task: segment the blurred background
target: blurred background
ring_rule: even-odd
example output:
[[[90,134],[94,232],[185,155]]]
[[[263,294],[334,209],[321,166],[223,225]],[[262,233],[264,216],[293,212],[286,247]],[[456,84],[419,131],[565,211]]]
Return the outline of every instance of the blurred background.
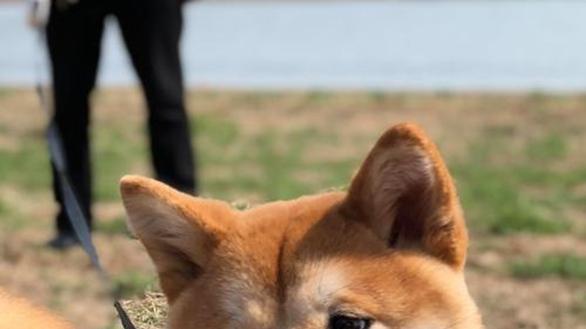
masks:
[[[541,329],[586,328],[586,41],[586,2],[557,0],[545,1],[209,1],[186,4],[182,51],[190,121],[199,158],[202,195],[249,205],[345,186],[378,135],[391,124],[411,120],[423,126],[439,146],[457,183],[472,235],[467,274],[468,284],[484,315],[487,329],[530,328]],[[26,2],[0,0],[0,285],[60,312],[83,329],[118,328],[106,290],[80,249],[59,253],[46,249],[43,243],[52,235],[55,206],[52,199],[50,169],[44,133],[47,119],[33,88],[44,69],[44,54],[33,31],[25,26]],[[145,106],[115,21],[108,22],[96,92],[92,95],[92,125],[96,230],[94,236],[98,251],[120,290],[129,298],[140,298],[145,290],[157,290],[152,267],[140,245],[128,236],[118,192],[118,179],[128,173],[151,175],[147,141],[144,135]]]

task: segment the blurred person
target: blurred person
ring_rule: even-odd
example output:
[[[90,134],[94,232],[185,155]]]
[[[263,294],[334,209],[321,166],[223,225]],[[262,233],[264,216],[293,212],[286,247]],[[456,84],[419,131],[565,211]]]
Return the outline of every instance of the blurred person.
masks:
[[[82,209],[87,217],[90,230],[92,226],[91,201],[92,197],[91,156],[88,130],[90,123],[90,95],[95,86],[105,21],[108,16],[113,15],[119,24],[123,39],[135,70],[140,80],[148,109],[148,129],[153,167],[157,178],[187,193],[195,194],[197,190],[194,157],[184,97],[184,87],[180,57],[179,45],[183,21],[181,0],[51,0],[46,27],[46,38],[52,72],[53,101],[54,113],[52,119],[61,135],[68,172]],[[59,208],[56,218],[56,235],[47,244],[53,249],[66,249],[79,243],[64,208],[62,190],[53,165],[53,189]]]

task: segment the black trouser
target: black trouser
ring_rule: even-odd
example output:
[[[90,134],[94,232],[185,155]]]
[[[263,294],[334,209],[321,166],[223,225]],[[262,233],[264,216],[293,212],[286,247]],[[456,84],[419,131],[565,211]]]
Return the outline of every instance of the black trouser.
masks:
[[[105,19],[109,14],[116,17],[134,67],[140,79],[148,106],[148,125],[153,166],[158,179],[189,193],[196,193],[195,169],[188,121],[184,101],[184,90],[179,51],[179,43],[182,27],[182,14],[180,1],[174,0],[81,0],[62,9],[54,3],[47,30],[47,39],[52,68],[54,95],[54,120],[61,134],[69,173],[83,210],[91,223],[91,166],[88,129],[90,123],[89,96],[95,84]],[[57,229],[62,233],[72,232],[64,210],[60,185],[53,169],[55,196],[61,207],[57,217]]]

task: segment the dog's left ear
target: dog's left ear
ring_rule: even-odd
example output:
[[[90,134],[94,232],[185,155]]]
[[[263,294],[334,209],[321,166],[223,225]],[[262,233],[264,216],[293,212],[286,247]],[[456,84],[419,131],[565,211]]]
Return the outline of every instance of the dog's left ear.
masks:
[[[417,126],[410,124],[401,124],[390,129],[381,137],[366,159],[352,183],[346,200],[342,207],[343,211],[354,219],[364,222],[382,239],[392,248],[417,250],[434,257],[456,269],[461,270],[465,262],[468,240],[465,224],[454,184],[443,161],[434,145]]]
[[[195,198],[177,191],[166,185],[151,179],[135,176],[125,176],[121,181],[121,193],[128,216],[128,224],[133,232],[145,246],[157,269],[162,289],[171,304],[190,283],[208,269],[208,264],[221,240],[225,239],[233,220],[233,212],[227,204],[218,201]]]

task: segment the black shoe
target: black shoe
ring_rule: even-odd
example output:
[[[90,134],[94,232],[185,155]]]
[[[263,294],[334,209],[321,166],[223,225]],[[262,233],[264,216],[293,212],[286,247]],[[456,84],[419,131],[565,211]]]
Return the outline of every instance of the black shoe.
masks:
[[[49,241],[48,240],[47,246],[53,249],[58,250],[65,250],[75,246],[79,245],[79,241],[77,239],[73,234],[69,233],[58,233],[54,238]]]

